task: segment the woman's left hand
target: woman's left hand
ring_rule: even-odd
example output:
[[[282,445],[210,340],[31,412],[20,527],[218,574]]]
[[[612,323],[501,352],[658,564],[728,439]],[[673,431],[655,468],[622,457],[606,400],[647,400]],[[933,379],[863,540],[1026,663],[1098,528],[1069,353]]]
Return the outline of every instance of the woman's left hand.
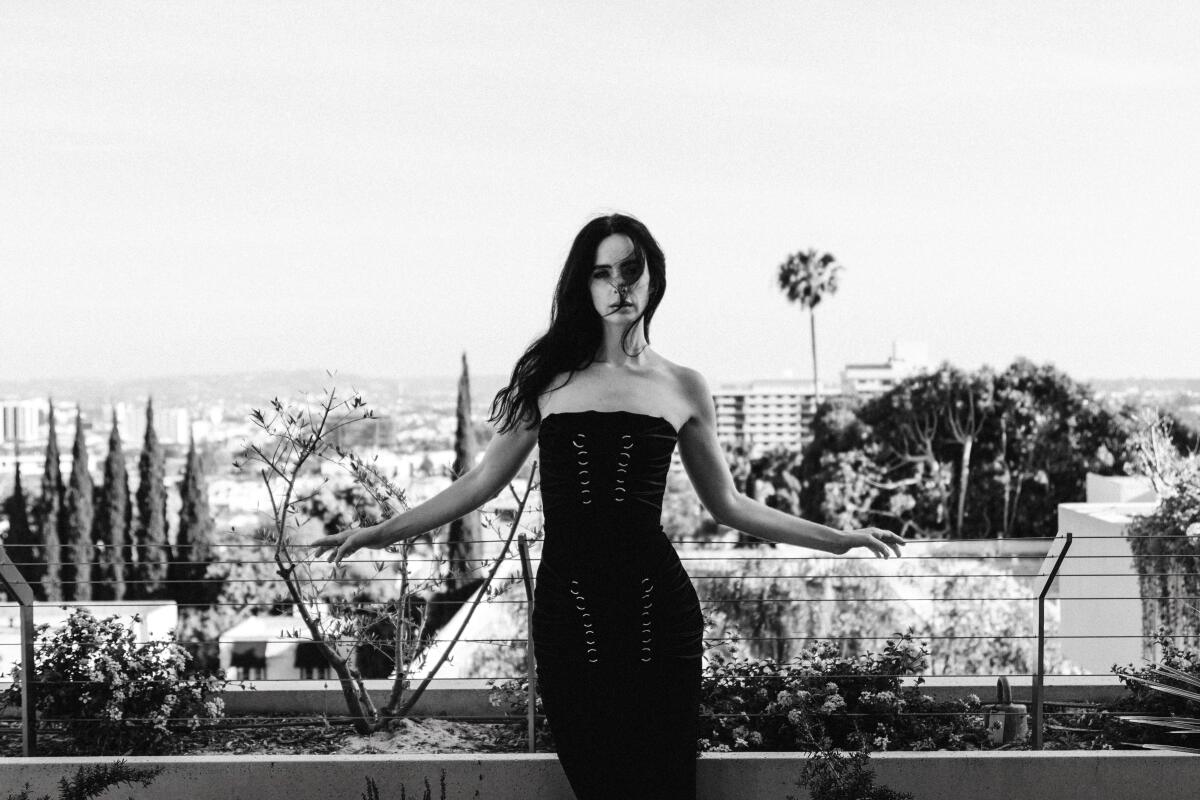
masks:
[[[844,533],[850,538],[849,550],[858,547],[864,547],[870,549],[877,558],[890,558],[893,553],[898,557],[902,555],[900,547],[906,544],[905,540],[897,534],[875,527],[869,527]]]

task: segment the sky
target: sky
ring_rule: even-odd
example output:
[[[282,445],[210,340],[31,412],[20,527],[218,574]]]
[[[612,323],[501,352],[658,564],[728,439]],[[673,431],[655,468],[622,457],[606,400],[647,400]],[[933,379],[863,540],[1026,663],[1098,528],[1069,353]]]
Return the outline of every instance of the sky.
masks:
[[[575,232],[595,215],[621,210],[644,221],[667,254],[667,292],[650,329],[652,348],[716,381],[811,374],[808,318],[775,287],[775,272],[789,253],[810,248],[832,253],[843,266],[839,291],[816,309],[817,344],[823,381],[847,363],[884,361],[896,339],[924,342],[933,361],[1003,367],[1019,356],[1054,364],[1075,377],[1200,377],[1200,147],[1200,4],[1193,2],[605,3],[6,2],[0,15],[0,379],[109,378],[306,368],[383,376],[456,374],[464,351],[473,373],[507,374],[526,346],[546,329],[554,286]]]

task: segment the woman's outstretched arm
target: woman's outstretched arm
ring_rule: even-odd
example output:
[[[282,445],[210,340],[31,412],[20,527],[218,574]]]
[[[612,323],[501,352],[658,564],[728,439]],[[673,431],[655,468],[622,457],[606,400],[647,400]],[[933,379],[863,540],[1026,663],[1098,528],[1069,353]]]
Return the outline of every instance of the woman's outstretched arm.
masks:
[[[440,492],[419,505],[375,525],[351,529],[316,539],[306,545],[313,548],[314,559],[329,554],[328,560],[336,563],[362,548],[382,548],[437,528],[469,513],[497,494],[515,475],[536,444],[538,427],[526,431],[519,423],[515,428],[492,438],[480,462]]]
[[[683,381],[693,414],[680,431],[679,440],[681,460],[703,504],[717,522],[762,539],[800,546],[840,555],[856,547],[866,547],[878,557],[887,558],[894,554],[898,556],[905,539],[894,533],[874,527],[851,531],[842,531],[788,514],[751,499],[736,489],[716,434],[716,416],[707,382],[699,372],[685,368]]]

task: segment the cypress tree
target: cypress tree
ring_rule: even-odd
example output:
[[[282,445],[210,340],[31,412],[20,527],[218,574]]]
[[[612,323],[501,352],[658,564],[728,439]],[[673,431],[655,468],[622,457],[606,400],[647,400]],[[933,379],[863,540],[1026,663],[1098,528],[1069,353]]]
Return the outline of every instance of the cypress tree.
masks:
[[[208,584],[203,581],[209,565],[212,561],[212,543],[214,523],[209,511],[206,483],[201,459],[195,447],[194,437],[190,437],[184,476],[179,488],[182,503],[174,553],[168,572],[169,581],[169,595],[182,605],[204,605],[215,600],[217,584]]]
[[[40,497],[36,509],[37,525],[45,566],[41,581],[36,590],[38,598],[50,602],[63,601],[62,566],[65,559],[62,546],[65,517],[63,510],[65,487],[61,476],[60,456],[57,444],[55,418],[53,401],[50,397],[48,417],[48,438]]]
[[[103,485],[98,499],[95,526],[95,539],[100,549],[98,556],[99,566],[94,594],[99,599],[123,601],[126,592],[125,577],[128,562],[132,512],[128,478],[115,409],[113,411],[108,454],[105,463]]]
[[[64,585],[67,589],[67,599],[86,602],[92,600],[92,563],[96,553],[93,538],[94,504],[94,488],[88,465],[88,456],[82,425],[81,413],[77,405],[76,432],[73,447],[73,465],[64,503],[69,525],[69,537],[66,541],[71,554],[69,571],[64,569]]]
[[[4,501],[4,512],[9,524],[9,530],[4,545],[12,560],[17,563],[18,569],[29,584],[35,587],[39,582],[44,570],[38,538],[30,526],[28,503],[22,487],[19,454],[19,441],[14,447],[15,463],[15,477],[13,494]]]
[[[472,567],[470,563],[476,556],[481,527],[478,512],[474,511],[450,523],[447,539],[447,555],[450,574],[447,580],[447,590],[452,591],[458,587],[473,583],[476,578],[466,571]],[[477,446],[473,425],[471,419],[470,389],[466,355],[464,351],[462,355],[462,368],[458,384],[456,437],[455,442],[455,458],[452,469],[454,480],[461,478],[474,464]]]
[[[155,598],[161,596],[169,558],[167,532],[164,454],[157,438],[153,423],[152,397],[147,404],[145,437],[139,460],[139,484],[136,496],[138,515],[135,537],[138,566],[136,573],[138,582],[135,597],[143,599]]]

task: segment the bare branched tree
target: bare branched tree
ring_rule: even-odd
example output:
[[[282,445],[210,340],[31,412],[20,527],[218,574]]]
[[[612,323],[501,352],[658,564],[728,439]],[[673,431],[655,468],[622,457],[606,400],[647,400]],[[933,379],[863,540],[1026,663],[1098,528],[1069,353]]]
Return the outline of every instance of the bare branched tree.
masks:
[[[311,397],[303,407],[273,399],[269,416],[259,409],[252,409],[251,421],[266,434],[264,441],[247,442],[237,469],[255,461],[271,504],[272,524],[259,534],[272,548],[276,569],[307,632],[337,676],[355,731],[364,735],[389,727],[391,722],[408,714],[454,647],[509,550],[534,481],[535,461],[505,541],[457,632],[417,689],[409,693],[409,677],[419,660],[422,665],[426,614],[412,613],[437,584],[437,576],[413,577],[408,559],[415,546],[411,538],[386,549],[399,576],[398,601],[376,615],[360,608],[338,614],[320,598],[333,584],[347,579],[352,564],[332,565],[313,559],[296,534],[307,519],[304,511],[329,479],[322,474],[321,461],[345,470],[375,501],[381,520],[409,509],[405,494],[374,466],[335,443],[341,428],[375,416],[358,393],[342,401],[331,387],[314,403]],[[395,631],[395,673],[389,700],[382,710],[376,708],[352,655],[362,646],[376,646],[381,621]],[[373,561],[372,581],[385,570],[385,560]],[[358,511],[360,525],[376,524],[365,509]]]

